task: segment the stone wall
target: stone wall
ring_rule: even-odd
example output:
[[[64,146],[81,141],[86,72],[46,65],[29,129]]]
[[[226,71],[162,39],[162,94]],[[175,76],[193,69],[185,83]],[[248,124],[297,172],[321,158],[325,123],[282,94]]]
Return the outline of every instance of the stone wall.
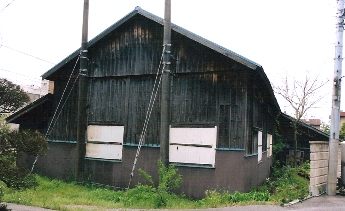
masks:
[[[324,141],[311,141],[310,144],[310,192],[312,196],[320,195],[321,194],[325,192],[326,192],[327,183],[328,165],[329,153],[329,149],[328,142]],[[338,159],[338,177],[340,177],[341,173],[341,159],[340,148],[339,146]]]

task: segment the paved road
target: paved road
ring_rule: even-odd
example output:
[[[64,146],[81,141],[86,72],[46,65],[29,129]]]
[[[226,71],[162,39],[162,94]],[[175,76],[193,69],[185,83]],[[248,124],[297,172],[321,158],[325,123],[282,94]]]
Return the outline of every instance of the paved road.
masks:
[[[299,203],[286,207],[277,206],[271,205],[262,205],[240,206],[220,208],[199,209],[198,211],[345,211],[345,197],[341,196],[332,196],[334,197],[326,196],[321,196],[319,197],[315,197]],[[12,204],[8,204],[8,208],[12,209],[12,211],[50,211],[47,209],[39,208],[20,205]],[[141,209],[109,209],[109,211],[115,211],[126,210],[137,211]],[[187,209],[186,211],[197,211],[194,209]],[[87,210],[95,210],[95,208],[89,207],[92,209],[84,209]],[[176,210],[163,210],[166,211],[178,211]]]

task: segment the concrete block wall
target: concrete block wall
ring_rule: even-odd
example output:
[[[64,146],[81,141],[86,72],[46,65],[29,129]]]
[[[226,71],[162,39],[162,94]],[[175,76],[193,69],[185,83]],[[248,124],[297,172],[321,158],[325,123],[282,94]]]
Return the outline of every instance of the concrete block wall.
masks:
[[[324,141],[313,141],[311,142],[310,143],[310,185],[309,189],[312,196],[320,195],[326,191],[327,181],[328,167],[329,151],[329,147],[328,142]],[[341,159],[340,148],[339,146],[338,159],[338,177],[340,177],[341,173]]]
[[[326,190],[327,181],[328,167],[328,157],[329,155],[328,142],[322,141],[314,141],[310,143],[310,192],[313,196],[318,195],[325,192]]]

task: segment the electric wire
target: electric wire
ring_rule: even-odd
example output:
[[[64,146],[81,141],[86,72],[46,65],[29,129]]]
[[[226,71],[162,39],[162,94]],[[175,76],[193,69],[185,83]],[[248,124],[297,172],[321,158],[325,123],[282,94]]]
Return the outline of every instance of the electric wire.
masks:
[[[14,74],[19,75],[23,77],[26,77],[26,79],[30,78],[29,80],[33,82],[33,81],[37,82],[41,82],[41,79],[38,79],[41,77],[35,77],[24,74],[23,74],[13,71],[6,69],[0,67],[0,71],[7,72]]]
[[[1,13],[3,11],[12,4],[15,0],[13,0],[10,2],[4,7],[0,10]]]
[[[73,74],[74,74],[75,69],[80,58],[80,55],[79,55],[75,63],[68,80],[64,89],[61,97],[58,104],[56,109],[55,110],[54,114],[46,132],[45,136],[46,138],[49,134],[52,124],[52,122],[53,122],[58,110],[63,98],[68,86]]]
[[[145,137],[147,130],[147,128],[151,115],[159,89],[161,83],[162,77],[162,72],[165,68],[165,64],[164,63],[162,69],[161,67],[161,66],[166,46],[164,44],[161,56],[159,65],[157,69],[156,77],[155,78],[154,85],[151,92],[150,99],[146,113],[145,118],[144,124],[142,130],[139,141],[138,146],[133,164],[131,172],[127,189],[129,189],[132,179],[134,175],[134,171],[140,154],[141,148],[145,141]],[[163,70],[161,72],[160,69],[161,69]]]
[[[54,127],[56,123],[59,116],[60,116],[61,112],[71,93],[77,80],[79,76],[79,73],[78,75],[74,81],[72,86],[59,112],[57,117],[55,118],[57,111],[59,110],[59,106],[61,103],[68,86],[77,65],[80,58],[80,54],[79,54],[70,75],[68,80],[66,84],[61,97],[58,104],[56,110],[55,108],[54,114],[51,121],[50,122],[47,130],[45,136],[47,138],[51,129],[52,128]],[[36,155],[35,159],[32,165],[30,173],[32,173],[37,162],[39,155]],[[53,121],[54,123],[52,126]],[[54,118],[55,119],[55,123],[54,120]]]
[[[67,101],[70,96],[70,95],[72,92],[76,83],[79,78],[79,74],[78,74],[73,83],[71,89],[70,89],[64,102],[62,105],[60,110],[58,114],[55,119],[54,123],[52,124],[51,128],[54,128],[55,124],[56,124],[58,119],[59,119],[60,115],[61,114],[64,107],[67,102]]]
[[[38,60],[42,61],[46,63],[53,64],[52,62],[46,60],[39,57],[33,55],[29,53],[27,53],[23,51],[13,48],[3,44],[0,44],[0,48],[3,47],[4,47],[10,50],[14,51],[23,55],[25,55]]]

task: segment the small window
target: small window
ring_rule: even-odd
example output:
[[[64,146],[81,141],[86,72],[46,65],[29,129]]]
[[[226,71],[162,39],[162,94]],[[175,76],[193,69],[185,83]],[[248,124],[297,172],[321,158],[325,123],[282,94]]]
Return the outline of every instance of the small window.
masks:
[[[122,160],[122,149],[124,130],[124,126],[117,126],[95,125],[89,125],[87,129],[87,135],[86,154],[86,158],[100,159],[111,160]]]
[[[272,139],[272,135],[271,134],[267,134],[267,157],[271,157],[272,155],[272,143],[273,143]]]
[[[247,149],[246,154],[249,155],[256,155],[258,152],[258,128],[254,127],[252,128],[251,137],[250,136],[249,141],[247,143]]]

